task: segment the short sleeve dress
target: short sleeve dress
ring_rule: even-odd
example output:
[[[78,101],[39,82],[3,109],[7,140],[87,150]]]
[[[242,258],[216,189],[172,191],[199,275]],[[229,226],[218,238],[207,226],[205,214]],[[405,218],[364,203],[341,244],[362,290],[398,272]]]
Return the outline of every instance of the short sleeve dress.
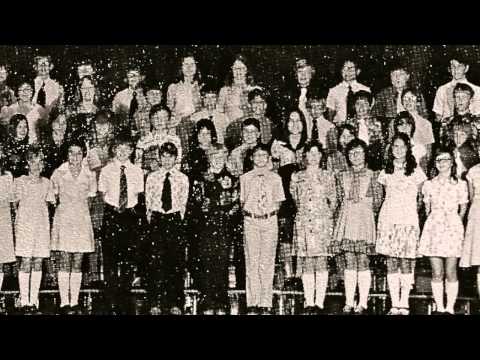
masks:
[[[459,264],[460,267],[480,266],[480,164],[471,168],[467,173],[466,177],[470,184],[473,185],[473,200],[468,215],[468,220],[464,242],[462,248],[462,255]]]

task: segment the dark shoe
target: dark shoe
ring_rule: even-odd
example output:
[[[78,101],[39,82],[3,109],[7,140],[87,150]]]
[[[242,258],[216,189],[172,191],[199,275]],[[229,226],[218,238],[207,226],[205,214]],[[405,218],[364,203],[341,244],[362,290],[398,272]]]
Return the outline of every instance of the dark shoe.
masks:
[[[303,310],[302,315],[313,315],[314,313],[313,314],[314,308],[311,306],[307,306],[304,308],[304,312]]]
[[[255,307],[248,307],[247,310],[247,315],[258,315],[259,313],[258,309]]]
[[[30,309],[30,314],[33,315],[42,315],[42,311],[41,313],[38,308],[35,306],[31,306]]]
[[[80,306],[78,305],[74,305],[76,306],[71,307],[67,314],[68,315],[82,315],[82,311]]]
[[[357,315],[367,315],[368,312],[367,309],[362,306],[357,306],[354,311],[354,314]]]
[[[67,305],[60,307],[59,312],[58,314],[61,315],[69,315],[69,314],[71,310],[71,309],[70,305]]]
[[[325,309],[323,308],[318,307],[320,306],[314,306],[313,310],[313,314],[316,315],[326,315],[327,313]]]
[[[271,313],[271,309],[267,307],[261,307],[260,310],[260,315],[272,315]]]
[[[349,305],[345,305],[342,311],[343,314],[345,315],[349,315],[353,313],[354,309],[354,307]]]

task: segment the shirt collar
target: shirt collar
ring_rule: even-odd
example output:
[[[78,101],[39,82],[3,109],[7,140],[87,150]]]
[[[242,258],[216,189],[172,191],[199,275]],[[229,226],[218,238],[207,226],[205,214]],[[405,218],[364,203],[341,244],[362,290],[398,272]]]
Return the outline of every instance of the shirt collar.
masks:
[[[115,158],[113,161],[113,162],[115,166],[115,167],[120,168],[122,165],[126,167],[124,168],[128,168],[133,164],[129,161],[128,161],[122,164],[119,160]]]
[[[349,85],[353,88],[352,89],[357,86],[358,86],[359,82],[358,84],[357,80],[355,80],[350,84],[345,81],[342,81],[342,86],[348,89]]]

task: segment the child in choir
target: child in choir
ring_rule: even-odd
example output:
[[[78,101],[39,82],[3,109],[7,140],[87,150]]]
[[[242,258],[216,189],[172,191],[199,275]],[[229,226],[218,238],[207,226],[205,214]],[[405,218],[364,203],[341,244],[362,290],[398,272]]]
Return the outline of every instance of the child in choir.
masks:
[[[50,74],[54,67],[51,56],[40,55],[34,58],[34,69],[38,75],[34,80],[34,94],[32,103],[40,105],[44,110],[44,118],[48,118],[50,111],[54,108],[62,108],[64,105],[64,89],[58,82],[50,77]]]
[[[367,167],[366,160],[368,156],[368,148],[366,143],[359,139],[355,139],[347,144],[346,152],[349,169],[339,174],[337,181],[337,189],[340,206],[332,244],[332,250],[335,254],[343,253],[346,260],[346,267],[344,275],[346,303],[343,312],[347,314],[353,312],[357,314],[366,314],[368,306],[368,299],[371,282],[371,276],[369,255],[375,254],[376,234],[375,216],[378,212],[383,199],[383,188],[377,181],[378,174]],[[354,300],[357,284],[359,289],[359,300],[356,307]]]
[[[324,117],[327,113],[326,102],[326,96],[320,93],[321,92],[317,90],[312,92],[307,103],[307,108],[309,112],[306,118],[307,122],[308,138],[312,141],[317,141],[321,143],[327,155],[336,150],[337,144],[335,125]]]
[[[36,147],[29,150],[27,155],[29,174],[15,179],[14,184],[15,201],[18,205],[15,223],[15,253],[19,260],[19,270],[18,277],[20,293],[20,303],[25,313],[37,312],[39,308],[39,291],[42,275],[42,263],[44,258],[49,258],[51,245],[49,216],[47,202],[55,202],[50,180],[41,176],[43,169],[43,155],[40,148]]]
[[[10,120],[10,133],[3,148],[6,158],[6,169],[11,172],[14,178],[28,174],[28,166],[26,157],[29,146],[29,127],[27,119],[23,114],[15,114]]]
[[[133,280],[133,268],[135,257],[134,249],[138,248],[138,231],[137,227],[139,214],[137,213],[138,195],[144,191],[144,176],[141,168],[131,163],[130,158],[133,151],[132,140],[129,135],[121,134],[115,139],[114,148],[115,158],[101,170],[97,189],[102,193],[105,206],[103,225],[103,237],[102,241],[104,270],[107,290],[107,299],[111,313],[128,313],[128,304],[130,285]]]
[[[470,168],[479,163],[480,163],[480,159],[479,154],[473,140],[473,131],[471,125],[466,123],[453,123],[449,128],[449,137],[453,139],[449,143],[449,145],[454,148],[453,152],[456,165],[457,177],[464,180],[464,177]]]
[[[439,148],[434,158],[436,170],[434,178],[425,182],[422,191],[428,217],[424,226],[420,241],[419,251],[421,255],[429,257],[432,269],[432,291],[438,313],[454,314],[454,308],[458,292],[457,263],[462,254],[462,245],[464,241],[464,232],[463,219],[467,209],[468,199],[468,187],[466,181],[457,178],[456,166],[453,152],[444,148]],[[447,296],[447,304],[444,306],[444,289]],[[444,274],[446,274],[446,279],[444,284]]]
[[[352,140],[356,138],[356,133],[355,129],[352,125],[346,124],[342,124],[336,128],[337,138],[337,150],[334,152],[328,155],[327,162],[327,169],[335,174],[337,174],[343,171],[347,170],[348,166],[346,158],[346,147],[348,143]]]
[[[240,176],[240,200],[244,215],[244,227],[246,274],[246,287],[247,307],[252,315],[257,312],[264,315],[269,314],[272,306],[274,268],[278,237],[278,222],[277,215],[281,202],[285,200],[285,196],[280,176],[270,170],[270,153],[267,145],[259,144],[253,148],[253,156],[254,169]]]
[[[386,193],[384,202],[379,214],[377,233],[376,253],[387,256],[387,280],[392,304],[389,315],[409,315],[409,298],[410,290],[414,282],[414,275],[415,261],[418,256],[418,251],[420,232],[418,212],[418,199],[422,184],[426,180],[426,176],[415,160],[409,138],[406,134],[401,133],[394,135],[388,151],[388,156],[385,169],[380,172],[378,182],[383,185]]]
[[[151,314],[165,313],[175,315],[181,315],[185,300],[184,289],[185,249],[184,219],[189,193],[189,181],[187,176],[179,171],[175,166],[178,153],[177,147],[173,143],[167,142],[160,147],[159,154],[162,164],[159,170],[153,172],[147,176],[145,191],[147,214],[147,220],[150,224],[151,238],[150,261],[148,279],[148,293],[151,306]]]
[[[257,119],[252,118],[248,118],[243,122],[242,131],[243,136],[241,145],[237,147],[231,152],[227,162],[227,169],[235,176],[239,176],[246,172],[252,170],[253,166],[251,154],[254,147],[260,143],[260,125]]]
[[[295,218],[294,239],[294,253],[297,257],[298,261],[297,267],[301,273],[307,314],[319,313],[323,310],[325,297],[328,284],[328,256],[331,255],[328,250],[333,235],[334,223],[333,215],[337,205],[335,178],[331,172],[320,168],[325,159],[322,145],[315,141],[304,146],[304,152],[306,159],[306,169],[293,174],[290,186],[290,191],[298,210]]]
[[[59,260],[58,283],[61,301],[60,308],[61,313],[78,314],[82,311],[78,303],[82,277],[82,268],[83,254],[94,252],[94,237],[93,228],[89,211],[89,199],[97,196],[97,184],[95,174],[89,170],[84,160],[87,150],[84,142],[72,140],[68,147],[68,160],[59,167],[53,174],[51,178],[54,193],[58,196],[57,207],[55,213],[52,230],[52,251],[59,251]]]

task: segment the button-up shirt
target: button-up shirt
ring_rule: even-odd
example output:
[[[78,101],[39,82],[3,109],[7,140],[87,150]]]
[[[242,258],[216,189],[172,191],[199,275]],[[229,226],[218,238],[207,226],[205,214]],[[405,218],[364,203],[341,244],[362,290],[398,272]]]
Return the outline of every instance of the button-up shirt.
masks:
[[[196,124],[199,120],[204,119],[211,119],[215,127],[217,136],[217,142],[220,144],[224,144],[224,140],[228,123],[228,119],[225,114],[218,111],[219,110],[214,110],[211,114],[205,109],[197,112],[192,115],[190,119]]]
[[[104,194],[104,202],[114,207],[119,207],[120,189],[120,182],[121,166],[125,165],[125,173],[127,181],[127,189],[128,197],[127,208],[132,208],[138,204],[138,194],[144,192],[144,175],[142,170],[140,167],[133,164],[129,161],[123,164],[115,159],[104,167],[101,171],[99,179],[99,183],[98,190]]]
[[[349,90],[349,84],[344,81],[334,87],[329,89],[326,104],[328,108],[335,111],[335,116],[333,120],[335,124],[339,124],[345,122],[347,115],[347,97]],[[370,88],[357,82],[358,81],[353,81],[350,85],[354,93],[363,90],[370,92]]]
[[[443,85],[438,88],[434,101],[433,110],[436,114],[440,115],[442,119],[448,117],[453,116],[454,112],[454,105],[453,90],[457,83],[461,83],[469,85],[474,91],[474,95],[471,101],[470,108],[470,112],[475,115],[480,115],[480,87],[475,85],[471,83],[465,79],[466,80],[456,81],[453,80],[448,83]]]
[[[44,80],[40,77],[36,77],[34,81],[35,88],[34,91],[34,96],[32,102],[37,104],[38,93],[42,87],[44,81],[46,86],[44,88],[46,96],[46,100],[45,105],[46,108],[51,108],[56,105],[60,106],[63,102],[63,97],[64,91],[62,86],[56,81],[50,78]]]

